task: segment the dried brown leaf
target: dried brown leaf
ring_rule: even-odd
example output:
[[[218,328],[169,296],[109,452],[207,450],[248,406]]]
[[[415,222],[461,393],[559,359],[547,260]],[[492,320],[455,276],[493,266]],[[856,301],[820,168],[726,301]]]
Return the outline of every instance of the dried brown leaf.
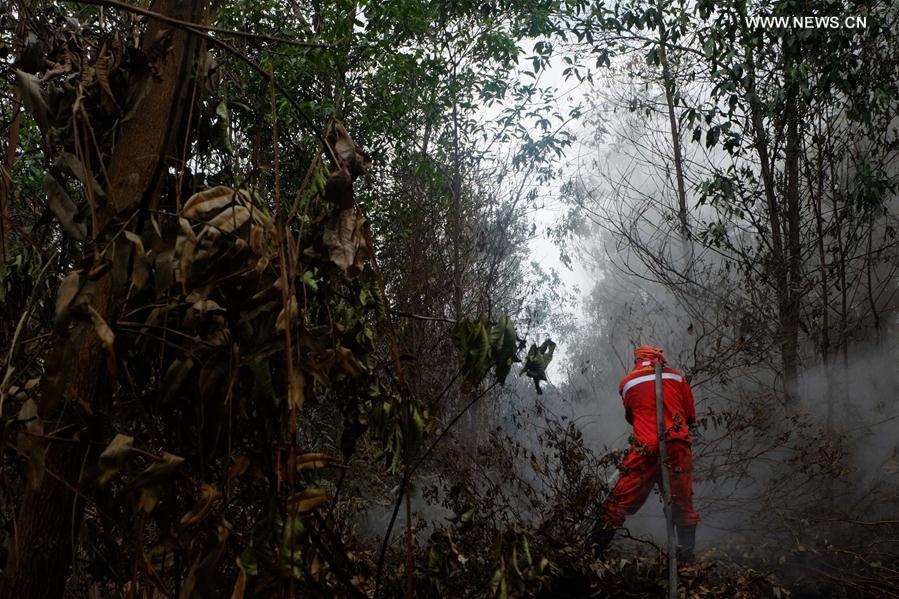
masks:
[[[225,311],[225,309],[213,300],[209,299],[202,299],[195,302],[191,307],[195,310],[203,314],[207,312],[218,311]]]
[[[365,220],[361,213],[355,208],[349,208],[338,211],[326,224],[323,235],[323,242],[328,249],[329,257],[342,271],[347,272],[352,268],[355,272],[361,271],[361,264],[366,254],[367,248],[363,228]]]
[[[343,167],[336,170],[330,174],[325,185],[325,192],[324,197],[325,201],[335,205],[342,209],[352,208],[355,203],[353,185],[353,179],[347,167]]]
[[[175,275],[176,281],[183,284],[187,281],[190,269],[194,259],[195,251],[198,240],[192,229],[188,220],[183,218],[179,219],[180,232],[176,240],[175,249]]]
[[[334,125],[331,138],[334,150],[343,167],[348,168],[354,178],[367,172],[371,168],[371,163],[370,159],[359,144],[355,142],[346,130],[342,123],[336,122]]]
[[[276,319],[276,331],[283,331],[289,323],[291,323],[298,317],[298,304],[295,296],[291,296],[289,302],[289,312],[282,308]]]
[[[190,526],[199,522],[206,518],[210,511],[218,495],[218,491],[213,487],[207,483],[203,483],[199,492],[199,497],[195,505],[190,512],[186,513],[181,519],[180,523],[184,526]]]
[[[218,186],[194,194],[183,207],[180,215],[185,218],[195,218],[202,214],[224,207],[235,201],[237,194],[234,189],[226,186]]]
[[[239,228],[250,219],[250,212],[245,206],[237,205],[225,209],[208,222],[208,223],[203,229],[199,237],[209,236],[214,237],[222,233],[231,233]]]
[[[133,448],[133,437],[118,433],[100,455],[98,462],[101,473],[98,481],[100,485],[105,485],[113,476],[119,472],[125,459]]]
[[[233,461],[228,471],[227,477],[229,481],[241,476],[249,469],[251,462],[247,456],[241,455],[237,455],[233,457]]]
[[[247,580],[247,573],[241,561],[239,555],[236,559],[236,563],[238,570],[238,576],[230,599],[243,599],[246,590]]]
[[[132,281],[135,288],[139,290],[144,287],[149,278],[150,272],[150,264],[140,236],[130,231],[125,231],[125,238],[135,245],[132,275]]]
[[[78,214],[77,208],[61,184],[49,173],[44,175],[42,187],[48,198],[48,206],[61,224],[65,232],[77,241],[85,241],[87,234],[87,229],[84,224],[76,221]]]
[[[146,513],[151,513],[155,508],[159,500],[159,489],[155,487],[146,487],[141,490],[141,494],[138,503],[138,508]]]
[[[110,113],[120,111],[120,108],[115,98],[109,83],[109,75],[114,67],[114,59],[107,51],[105,43],[94,65],[94,75],[104,95],[104,99],[111,103],[114,110],[109,110]]]
[[[81,287],[81,271],[76,270],[69,273],[61,283],[57,292],[55,312],[55,321],[59,327],[69,321],[68,312]]]
[[[305,376],[302,370],[294,369],[291,378],[289,388],[289,405],[295,406],[297,410],[301,410],[304,404],[305,396]]]
[[[50,127],[49,117],[48,116],[49,110],[46,96],[41,88],[39,79],[33,75],[16,69],[17,86],[19,87],[25,107],[29,110],[42,131],[47,132]]]
[[[163,452],[159,459],[151,464],[146,468],[128,485],[133,488],[146,487],[157,483],[171,475],[184,462],[184,458],[167,452]]]
[[[102,342],[108,351],[113,352],[113,348],[115,336],[113,332],[106,322],[102,317],[92,306],[88,306],[88,308],[95,331]]]
[[[43,423],[39,417],[37,404],[33,398],[28,398],[23,404],[18,415],[18,420],[25,423],[25,430],[19,434],[17,448],[20,454],[26,458],[25,464],[26,476],[29,486],[33,489],[39,488],[44,476],[46,469],[45,465],[46,443],[41,437],[44,433]]]
[[[288,502],[293,512],[297,514],[302,515],[309,513],[327,502],[327,496],[325,491],[320,488],[308,488],[292,496]]]
[[[328,467],[334,458],[324,453],[311,452],[297,456],[296,462],[297,470],[315,470]]]

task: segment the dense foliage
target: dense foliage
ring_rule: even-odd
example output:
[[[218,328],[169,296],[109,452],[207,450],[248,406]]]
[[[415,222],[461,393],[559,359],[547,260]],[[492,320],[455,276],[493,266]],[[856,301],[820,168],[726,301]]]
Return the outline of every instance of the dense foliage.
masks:
[[[343,519],[333,514],[348,468],[364,435],[366,464],[381,464],[381,476],[402,475],[400,497],[421,461],[446,393],[480,398],[479,385],[491,369],[503,383],[523,346],[510,319],[496,314],[524,296],[507,284],[502,298],[489,287],[446,320],[440,298],[409,303],[393,258],[411,247],[405,236],[433,235],[424,262],[453,251],[456,299],[471,290],[464,278],[481,259],[494,263],[493,286],[521,240],[513,236],[473,257],[466,245],[467,219],[488,217],[467,174],[485,158],[472,156],[472,93],[493,88],[514,62],[516,20],[491,25],[471,6],[440,13],[452,23],[427,25],[430,6],[403,7],[407,25],[397,31],[392,6],[309,6],[307,14],[279,4],[227,5],[215,14],[202,3],[154,5],[154,11],[104,1],[99,8],[74,8],[54,3],[18,6],[3,14],[8,33],[5,111],[11,124],[6,166],[4,236],[4,434],[12,451],[4,456],[4,515],[7,544],[5,593],[18,596],[142,593],[188,596],[263,595],[296,592],[360,594],[382,579],[346,551]],[[394,322],[395,313],[434,320],[441,328],[431,341],[459,347],[457,375],[444,375],[439,395],[416,384],[430,371],[409,361],[404,328]],[[410,97],[388,106],[378,94],[396,87],[396,77],[417,83],[436,142],[408,152]],[[407,194],[425,194],[433,188],[432,219],[447,211],[445,231],[398,220]],[[440,51],[427,58],[422,40],[437,34],[461,50],[457,59]],[[534,349],[525,372],[540,381],[550,356],[538,358]],[[39,572],[54,563],[74,563],[72,576]],[[350,137],[342,121],[357,122],[368,153]],[[517,216],[497,202],[492,210],[515,230]],[[354,180],[367,173],[369,179],[357,203]],[[458,321],[454,338],[440,321]],[[463,28],[478,35],[466,40],[453,34]],[[452,176],[439,164],[452,160]],[[55,549],[32,556],[45,543]]]
[[[696,447],[700,509],[717,549],[680,577],[687,596],[897,596],[895,442],[881,427],[894,421],[895,378],[871,388],[863,364],[892,373],[897,331],[897,9],[886,2],[583,2],[579,0],[249,2],[20,0],[0,6],[0,305],[0,597],[532,596],[562,591],[653,597],[664,591],[662,554],[651,540],[625,533],[640,545],[596,560],[582,544],[621,455],[625,429],[615,391],[634,344],[657,341],[688,376],[701,398]],[[570,297],[557,274],[530,255],[545,201],[564,177],[567,214],[552,230],[569,265],[576,247],[597,276],[580,327],[567,325],[563,380],[547,381],[557,344],[545,338],[547,319],[565,317]],[[866,29],[767,29],[749,26],[748,16],[818,14],[866,15]],[[589,90],[584,106],[560,102],[559,82]],[[586,146],[597,160],[574,175],[564,160]],[[571,123],[581,123],[594,143],[576,147]]]

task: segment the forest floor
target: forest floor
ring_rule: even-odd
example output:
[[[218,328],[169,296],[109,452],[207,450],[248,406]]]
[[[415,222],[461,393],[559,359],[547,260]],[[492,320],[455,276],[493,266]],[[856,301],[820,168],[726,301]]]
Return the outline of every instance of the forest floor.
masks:
[[[680,566],[678,570],[678,597],[685,599],[726,598],[743,599],[798,599],[870,597],[874,598],[899,597],[899,588],[891,580],[866,578],[861,572],[851,570],[848,563],[839,566],[822,555],[792,551],[770,563],[739,559],[714,548],[699,553],[694,563]],[[586,561],[582,556],[574,557],[570,563],[560,562],[539,597],[543,599],[559,599],[596,597],[633,598],[659,598],[667,596],[667,560],[657,555],[610,551],[602,559]]]

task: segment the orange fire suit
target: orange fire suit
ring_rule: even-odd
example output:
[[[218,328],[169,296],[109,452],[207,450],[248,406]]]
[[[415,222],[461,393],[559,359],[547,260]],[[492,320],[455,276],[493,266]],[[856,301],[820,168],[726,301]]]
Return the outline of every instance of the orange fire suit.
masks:
[[[654,364],[651,360],[637,361],[634,369],[620,381],[619,390],[624,405],[626,421],[633,425],[633,444],[622,465],[619,478],[612,492],[603,505],[602,518],[608,526],[617,528],[623,525],[626,516],[633,514],[642,506],[660,476]],[[699,518],[693,508],[692,479],[692,438],[688,429],[695,421],[694,397],[686,379],[676,370],[665,367],[662,374],[664,414],[674,520],[678,526],[695,526]]]

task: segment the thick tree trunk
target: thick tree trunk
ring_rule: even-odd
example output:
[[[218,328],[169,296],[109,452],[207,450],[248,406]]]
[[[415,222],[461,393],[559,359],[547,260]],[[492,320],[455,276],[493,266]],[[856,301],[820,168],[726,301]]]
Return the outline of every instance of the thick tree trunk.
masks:
[[[175,154],[179,135],[185,131],[183,119],[189,103],[189,88],[193,81],[193,69],[203,42],[195,36],[157,20],[151,20],[143,37],[142,48],[148,55],[157,57],[155,66],[158,74],[134,118],[123,125],[108,170],[107,196],[111,204],[98,221],[100,230],[113,210],[120,212],[148,205],[158,194],[171,156]],[[51,443],[46,449],[46,474],[38,487],[26,489],[21,498],[13,543],[9,553],[2,596],[11,599],[48,599],[63,596],[80,525],[85,489],[79,489],[82,467],[97,455],[72,439]],[[42,399],[39,411],[41,417],[56,424],[55,428],[66,427],[58,436],[71,435],[80,430],[79,441],[91,437],[75,407],[79,402],[98,408],[109,391],[107,369],[108,356],[94,330],[86,331],[81,341],[68,390],[66,405],[59,408]],[[157,12],[183,21],[206,23],[210,16],[210,8],[204,0],[161,0],[152,7]],[[111,279],[108,275],[99,280],[92,307],[109,322],[116,309]]]

